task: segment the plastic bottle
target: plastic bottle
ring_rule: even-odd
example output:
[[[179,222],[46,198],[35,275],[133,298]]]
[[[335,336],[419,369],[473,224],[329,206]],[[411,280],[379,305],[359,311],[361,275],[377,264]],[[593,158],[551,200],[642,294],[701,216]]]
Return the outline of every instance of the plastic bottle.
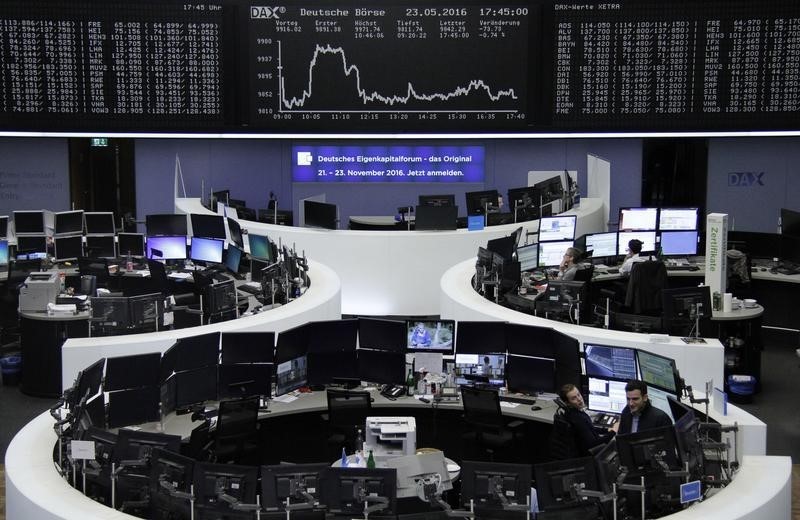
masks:
[[[374,457],[372,449],[371,451],[370,449],[369,454],[367,461],[367,468],[375,468],[376,466],[375,460]]]
[[[344,447],[342,448],[341,461],[341,467],[343,467],[343,468],[348,466],[348,461],[346,451]]]
[[[363,444],[364,444],[362,432],[361,428],[358,428],[357,433],[355,444],[355,451],[358,452],[363,450]]]
[[[130,272],[131,271],[133,270],[133,262],[132,257],[130,251],[128,251],[126,259],[126,271]]]

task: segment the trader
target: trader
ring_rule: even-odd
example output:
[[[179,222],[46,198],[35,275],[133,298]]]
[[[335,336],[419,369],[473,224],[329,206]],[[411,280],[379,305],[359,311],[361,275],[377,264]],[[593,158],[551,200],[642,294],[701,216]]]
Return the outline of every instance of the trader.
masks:
[[[627,254],[619,271],[623,276],[629,276],[635,262],[636,263],[646,261],[647,257],[641,257],[640,254],[643,246],[643,242],[637,239],[631,239],[628,243]]]
[[[600,445],[605,444],[613,438],[615,434],[614,430],[594,426],[590,417],[586,412],[586,407],[579,389],[573,384],[564,384],[559,391],[559,396],[566,406],[564,417],[570,424],[573,430],[579,457],[588,455],[590,449]]]
[[[644,381],[636,380],[631,380],[626,385],[625,389],[626,393],[627,405],[623,410],[619,422],[615,424],[613,428],[617,429],[619,434],[625,434],[672,425],[672,422],[667,414],[661,410],[652,406],[647,395],[647,386]]]
[[[580,249],[573,247],[568,247],[564,254],[562,261],[559,266],[558,279],[565,281],[573,281],[578,270],[578,264],[575,262],[581,257],[582,253]]]

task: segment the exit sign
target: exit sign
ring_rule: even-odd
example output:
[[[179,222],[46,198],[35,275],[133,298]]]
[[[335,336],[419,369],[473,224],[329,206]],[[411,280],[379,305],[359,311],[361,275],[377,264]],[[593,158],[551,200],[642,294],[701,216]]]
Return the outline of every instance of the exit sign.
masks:
[[[108,145],[108,138],[91,138],[91,146],[94,147],[107,147]]]

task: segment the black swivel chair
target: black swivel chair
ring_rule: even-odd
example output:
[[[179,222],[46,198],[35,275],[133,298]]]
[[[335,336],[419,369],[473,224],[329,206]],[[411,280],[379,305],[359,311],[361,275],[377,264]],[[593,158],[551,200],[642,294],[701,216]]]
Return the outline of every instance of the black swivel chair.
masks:
[[[334,458],[341,452],[342,447],[346,448],[348,452],[352,451],[355,442],[357,429],[365,427],[365,421],[371,410],[371,397],[368,391],[352,391],[332,389],[326,391],[327,396],[329,433],[327,442],[328,446],[328,455]]]
[[[211,453],[214,461],[224,463],[232,462],[236,464],[258,464],[258,460],[247,459],[257,454],[258,449],[257,426],[259,403],[259,397],[253,397],[239,400],[221,401],[219,405],[216,429],[213,435],[214,443]]]
[[[498,392],[492,389],[461,386],[461,393],[464,417],[468,430],[463,437],[465,444],[464,455],[478,460],[487,458],[494,463],[497,454],[509,454],[509,458],[514,451],[514,447],[517,435],[515,430],[523,425],[522,421],[514,421],[507,424],[501,412],[500,401]],[[478,453],[469,453],[472,447],[477,448]]]
[[[30,273],[39,271],[41,264],[41,260],[18,260],[10,262],[7,281],[2,285],[2,292],[0,292],[0,346],[12,343],[19,340],[19,324],[18,317],[19,295],[19,287],[27,278]]]
[[[574,281],[578,281],[591,282],[593,277],[594,269],[594,264],[580,264],[575,274]]]
[[[668,284],[667,271],[663,262],[655,260],[635,263],[632,268],[626,294],[625,303],[626,310],[633,314],[641,315],[658,316],[662,311],[662,290],[666,289]]]
[[[566,418],[566,405],[559,399],[556,400],[558,408],[553,418],[553,427],[551,431],[548,443],[548,455],[553,460],[565,460],[579,457],[577,443],[572,426]]]
[[[81,276],[90,275],[95,277],[96,288],[108,288],[111,281],[111,276],[109,271],[108,260],[107,258],[78,257],[78,271]]]

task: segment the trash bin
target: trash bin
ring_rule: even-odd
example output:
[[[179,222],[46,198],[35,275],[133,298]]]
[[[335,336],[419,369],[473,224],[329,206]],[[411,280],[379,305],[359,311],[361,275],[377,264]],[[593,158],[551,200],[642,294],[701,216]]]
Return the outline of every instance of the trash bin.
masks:
[[[15,355],[12,355],[0,358],[0,372],[2,376],[2,381],[4,385],[16,385],[19,383],[21,372],[21,364],[22,360],[21,356]]]
[[[741,403],[750,403],[755,392],[757,379],[751,375],[740,375],[732,374],[727,377],[729,398],[732,402]]]

